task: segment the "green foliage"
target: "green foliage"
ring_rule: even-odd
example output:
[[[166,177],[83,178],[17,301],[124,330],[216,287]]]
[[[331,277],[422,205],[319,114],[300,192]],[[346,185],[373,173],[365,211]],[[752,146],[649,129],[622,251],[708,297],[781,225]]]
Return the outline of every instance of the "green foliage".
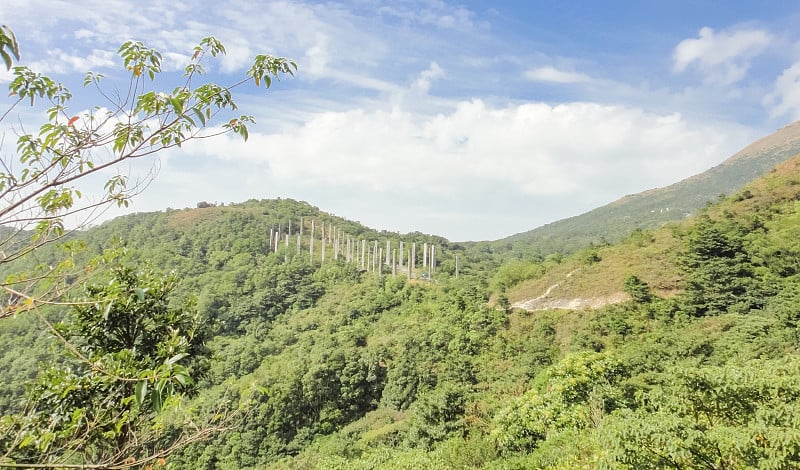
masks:
[[[593,311],[508,312],[487,308],[489,285],[494,292],[540,270],[536,262],[510,262],[493,275],[474,276],[423,283],[350,271],[333,263],[308,275],[323,291],[308,307],[288,306],[268,321],[253,320],[243,333],[231,331],[223,343],[232,356],[221,363],[228,370],[251,371],[241,382],[254,381],[267,390],[246,425],[204,447],[189,448],[176,467],[245,468],[269,464],[277,468],[661,468],[670,464],[650,451],[664,444],[685,460],[671,462],[678,468],[708,467],[709,449],[734,443],[756,457],[724,462],[742,467],[793,468],[794,391],[780,403],[779,392],[767,392],[766,370],[780,369],[780,360],[797,361],[796,269],[785,255],[796,250],[795,210],[767,206],[757,214],[723,213],[730,201],[708,209],[709,219],[670,229],[669,250],[659,246],[665,233],[637,234],[621,250],[641,248],[649,253],[673,252],[665,262],[681,262],[685,281],[693,280],[701,296],[675,295],[681,279],[666,285],[629,272],[648,273],[636,263],[626,264],[616,278],[635,300]],[[210,239],[208,245],[221,254],[213,259],[232,295],[246,291],[252,272],[265,263],[259,254],[240,260],[243,248]],[[554,256],[540,266],[570,272],[581,260]],[[581,270],[603,271],[614,259],[616,247],[602,248],[603,262],[580,266]],[[744,289],[729,296],[711,281],[719,273]],[[780,390],[792,390],[792,371],[780,372]],[[486,252],[482,260],[467,247],[462,260],[474,255],[483,269],[493,265]],[[248,233],[243,219],[230,219],[237,232]],[[753,197],[737,203],[754,203],[765,198],[753,189]],[[734,427],[731,416],[763,416],[762,421],[742,417]],[[758,435],[781,445],[766,448]],[[770,405],[781,418],[765,417]],[[186,254],[196,248],[182,241]],[[227,375],[214,373],[213,384]],[[757,456],[774,448],[773,457]],[[662,298],[652,293],[668,291]]]
[[[650,288],[648,284],[635,275],[632,275],[625,279],[623,286],[623,290],[628,294],[635,303],[647,303],[652,300],[652,296]]]
[[[409,442],[413,446],[421,446],[425,448],[431,448],[433,444],[459,432],[463,435],[464,431],[463,415],[465,410],[466,396],[464,387],[456,384],[446,382],[438,384],[436,388],[421,395],[410,409],[413,417],[408,435]]]
[[[543,390],[531,389],[495,415],[492,434],[499,447],[513,451],[531,451],[551,436],[569,429],[580,429],[591,426],[598,426],[604,415],[622,405],[625,398],[615,386],[626,376],[621,362],[606,353],[580,352],[566,357],[560,362],[544,371],[539,379],[543,384]]]
[[[2,25],[0,28],[0,56],[3,60],[7,70],[10,70],[12,66],[12,57],[18,61],[20,60],[20,54],[19,45],[13,32],[8,26]]]
[[[308,308],[323,294],[324,288],[310,276],[315,272],[312,266],[298,261],[286,264],[278,262],[273,258],[264,262],[254,269],[250,266],[231,266],[230,275],[221,277],[216,283],[208,284],[201,293],[199,300],[199,306],[205,317],[216,325],[222,334],[241,333],[257,324],[272,321],[280,314],[291,308]]]
[[[731,219],[716,221],[706,216],[702,217],[689,235],[688,242],[688,251],[682,260],[688,271],[686,282],[684,307],[693,315],[713,315],[727,312],[732,309],[741,313],[762,306],[764,293],[761,284],[756,276],[756,270],[746,246],[744,236],[747,232],[742,225]]]
[[[431,281],[367,272],[329,257],[324,265],[291,247],[270,248],[263,234],[302,216],[335,223],[366,237],[423,241],[434,237],[375,233],[357,224],[332,218],[305,204],[290,200],[264,201],[123,217],[80,235],[92,250],[123,234],[137,250],[132,261],[145,259],[186,279],[176,293],[198,292],[199,314],[215,334],[208,344],[215,352],[205,375],[203,362],[190,366],[188,355],[176,363],[191,370],[196,396],[180,390],[185,406],[210,412],[239,410],[239,421],[224,423],[229,431],[184,448],[167,463],[174,468],[240,469],[245,468],[373,468],[512,469],[535,468],[795,468],[798,464],[798,320],[800,209],[789,176],[748,187],[751,197],[726,200],[707,209],[706,216],[658,231],[634,233],[624,245],[602,247],[602,263],[583,264],[579,255],[532,256],[506,247],[448,245],[441,259],[458,252],[463,263],[459,279],[442,272]],[[563,283],[558,288],[586,296],[596,287],[581,278],[585,273],[612,278],[616,294],[622,287],[634,300],[593,310],[507,311],[489,306],[506,286],[557,271]],[[8,368],[9,387],[0,389],[8,415],[21,415],[13,389],[32,376],[22,369],[50,356],[17,352],[28,345],[50,345],[17,323],[0,332],[0,351],[0,365],[8,365],[16,352],[20,368]],[[184,422],[175,406],[156,411],[152,380],[144,386],[138,375],[126,405],[133,411],[143,405],[153,417],[175,414],[174,420],[157,419],[158,424],[176,433]],[[53,380],[96,397],[85,371],[72,362],[39,380]],[[88,284],[137,304],[151,291],[105,287],[109,279]],[[115,304],[99,301],[83,306],[93,319]],[[119,335],[113,327],[93,341],[113,343]],[[37,263],[49,263],[47,249],[29,258]],[[496,255],[510,258],[495,273]],[[160,356],[151,373],[174,356]],[[83,254],[75,254],[75,265],[83,265]],[[108,363],[121,368],[125,356]]]
[[[590,249],[583,250],[580,254],[581,259],[583,263],[587,265],[591,265],[600,262],[602,259],[597,249],[595,248],[588,248]]]
[[[542,264],[533,262],[518,260],[512,260],[504,263],[495,271],[490,281],[490,286],[494,292],[502,292],[526,280],[537,278],[543,274],[545,270]]]
[[[680,368],[665,375],[662,386],[643,395],[636,410],[620,410],[610,419],[608,444],[614,461],[632,468],[789,468],[800,463],[800,410],[797,404],[800,396],[800,361],[795,357],[770,361],[755,361],[745,364],[730,364],[720,367]]]
[[[206,328],[200,318],[190,305],[172,305],[169,297],[176,285],[175,277],[162,277],[151,271],[138,271],[123,265],[114,265],[101,284],[87,284],[83,298],[75,301],[67,319],[55,326],[54,332],[71,353],[73,359],[63,366],[54,366],[42,372],[30,391],[26,406],[20,413],[6,416],[0,423],[4,458],[19,462],[50,464],[81,462],[116,464],[126,458],[140,459],[150,457],[153,443],[169,444],[169,436],[154,426],[160,414],[178,407],[182,397],[196,392],[196,382],[207,370]]]
[[[0,247],[4,254],[0,264],[5,265],[66,234],[63,218],[68,214],[79,227],[91,223],[98,209],[108,205],[128,206],[131,198],[147,185],[147,177],[129,186],[127,176],[116,171],[126,160],[145,158],[197,138],[200,131],[218,120],[227,120],[216,135],[232,131],[247,140],[247,124],[254,122],[253,116],[232,114],[238,107],[231,90],[249,81],[269,87],[272,78],[294,74],[298,66],[290,60],[259,54],[243,80],[226,87],[203,80],[204,70],[202,63],[207,54],[213,57],[225,53],[225,47],[216,39],[208,36],[196,48],[177,87],[165,87],[160,83],[162,54],[138,41],[127,41],[117,50],[127,73],[128,83],[119,88],[130,90],[125,95],[104,90],[104,76],[88,71],[83,86],[96,89],[99,102],[88,111],[77,114],[69,108],[72,94],[64,85],[23,65],[13,66],[13,78],[9,84],[9,95],[16,100],[0,118],[5,119],[13,108],[24,100],[29,100],[31,107],[41,100],[47,104],[44,122],[35,133],[24,133],[17,138],[17,154],[3,158],[0,174],[0,226],[13,227],[11,235],[2,236]],[[46,304],[57,291],[33,292],[30,283],[1,282],[0,286],[10,293],[23,296],[29,301],[25,308]],[[0,55],[10,69],[13,56],[19,61],[19,48],[12,31],[3,25],[0,29]],[[105,183],[93,194],[84,194],[78,187],[79,183],[102,173]],[[0,316],[7,316],[21,307],[18,303],[11,311],[3,311]]]
[[[26,385],[34,381],[41,364],[46,363],[53,365],[63,362],[61,351],[54,337],[43,326],[35,316],[22,315],[3,320],[0,330],[0,371],[2,371],[3,385],[0,389],[0,416],[9,415],[17,411],[20,402],[24,400]]]
[[[768,301],[764,309],[766,313],[783,322],[785,326],[791,330],[797,341],[796,344],[800,346],[800,279],[797,275],[784,279],[777,294]]]

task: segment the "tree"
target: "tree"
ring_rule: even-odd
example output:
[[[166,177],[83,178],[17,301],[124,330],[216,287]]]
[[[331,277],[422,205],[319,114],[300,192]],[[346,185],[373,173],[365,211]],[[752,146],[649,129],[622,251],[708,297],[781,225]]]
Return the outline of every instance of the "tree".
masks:
[[[679,366],[663,375],[663,382],[638,395],[638,407],[619,410],[611,415],[605,426],[608,456],[617,467],[642,469],[687,468],[728,469],[773,468],[797,468],[800,461],[800,409],[797,402],[800,397],[800,361],[792,355],[773,360],[731,361],[721,366]]]
[[[12,55],[18,62],[20,58],[19,45],[13,32],[8,26],[2,25],[0,28],[0,56],[3,60],[7,69],[10,70],[13,63]]]
[[[631,298],[636,304],[647,303],[652,300],[652,294],[648,284],[635,275],[631,275],[623,282],[623,289]]]
[[[67,320],[52,326],[70,353],[71,360],[63,366],[53,366],[46,370],[31,387],[27,404],[19,413],[3,417],[0,424],[0,465],[80,465],[90,468],[121,468],[164,459],[177,444],[198,437],[194,429],[181,419],[180,398],[195,393],[197,380],[207,372],[210,353],[205,344],[208,333],[207,325],[191,304],[172,302],[169,296],[178,283],[174,276],[161,276],[148,269],[138,270],[114,260],[108,277],[86,286],[83,298],[71,308]],[[198,432],[203,435],[211,429],[207,428]]]
[[[52,367],[33,384],[27,406],[21,412],[0,418],[0,466],[48,468],[124,468],[158,464],[175,449],[226,428],[238,411],[215,410],[192,418],[180,406],[182,397],[193,394],[196,381],[206,371],[208,355],[201,321],[189,306],[173,306],[168,299],[176,280],[125,266],[114,266],[103,284],[87,283],[88,275],[97,276],[97,266],[75,264],[69,254],[31,272],[17,264],[46,244],[65,239],[71,230],[83,228],[110,205],[124,206],[149,183],[153,173],[133,182],[120,171],[120,163],[153,157],[163,150],[182,146],[185,142],[233,132],[246,139],[253,116],[233,114],[239,109],[231,90],[249,82],[269,88],[273,80],[298,70],[290,59],[258,54],[242,79],[225,87],[203,79],[205,61],[225,53],[224,44],[210,36],[194,48],[177,86],[162,86],[161,53],[137,41],[126,41],[118,51],[128,78],[122,92],[110,92],[101,73],[87,72],[83,85],[96,93],[99,105],[80,113],[70,109],[71,93],[64,85],[14,62],[20,60],[19,46],[11,28],[0,26],[0,56],[14,77],[9,86],[12,101],[0,118],[1,123],[22,103],[47,103],[44,122],[35,133],[20,129],[15,154],[0,156],[0,270],[7,276],[0,284],[5,294],[0,319],[24,311],[36,311],[71,353],[73,361],[68,368]],[[52,326],[39,307],[53,306],[70,311],[70,322]],[[105,185],[93,197],[81,192],[89,177],[105,178]],[[75,299],[74,287],[87,285],[84,295]],[[67,219],[76,221],[72,229],[67,228]]]
[[[131,180],[120,171],[120,164],[135,159],[150,158],[167,149],[180,146],[190,140],[234,132],[246,140],[253,116],[233,114],[238,108],[231,90],[249,82],[269,88],[273,80],[296,71],[297,65],[289,59],[259,54],[242,79],[225,87],[203,79],[205,61],[226,52],[222,43],[214,37],[206,37],[194,48],[178,85],[171,88],[162,85],[161,53],[137,41],[124,42],[118,52],[129,80],[122,93],[108,91],[102,74],[87,72],[83,84],[96,92],[99,104],[88,111],[76,112],[69,107],[72,94],[65,86],[24,66],[13,66],[13,59],[20,60],[19,46],[11,30],[3,25],[0,29],[0,56],[14,75],[8,89],[13,100],[0,118],[2,123],[19,104],[29,102],[31,107],[40,101],[48,105],[45,121],[36,132],[20,131],[15,154],[0,157],[0,268],[69,233],[64,218],[76,219],[75,228],[83,228],[110,205],[127,206],[131,198],[143,190],[154,175],[150,174],[137,181]],[[59,275],[61,266],[57,263],[33,275],[11,276],[0,283],[8,297],[0,318],[40,305],[57,301],[66,288]],[[101,192],[90,197],[82,193],[79,184],[95,174],[106,180]]]
[[[491,434],[500,449],[507,451],[519,451],[528,452],[538,447],[544,441],[566,430],[597,427],[605,414],[623,405],[625,398],[617,386],[628,374],[620,360],[608,353],[583,351],[568,356],[542,373],[539,379],[544,381],[544,390],[532,389],[513,400],[494,417]]]
[[[764,292],[757,276],[755,267],[745,241],[746,229],[735,221],[728,219],[715,220],[703,215],[688,236],[688,250],[680,260],[687,272],[685,291],[683,295],[683,305],[686,310],[696,316],[716,315],[727,312],[731,309],[742,312],[761,307],[763,303]]]

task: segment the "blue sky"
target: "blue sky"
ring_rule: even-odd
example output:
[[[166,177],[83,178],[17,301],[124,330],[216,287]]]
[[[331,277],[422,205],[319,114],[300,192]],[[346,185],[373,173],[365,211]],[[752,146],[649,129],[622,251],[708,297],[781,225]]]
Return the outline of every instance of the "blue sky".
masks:
[[[791,2],[702,1],[578,2],[474,2],[353,0],[349,2],[239,1],[32,0],[0,4],[0,20],[14,29],[22,45],[23,63],[67,83],[76,95],[71,107],[77,111],[99,104],[97,96],[81,90],[80,82],[87,69],[107,74],[109,84],[123,85],[120,61],[113,52],[127,39],[138,39],[162,51],[166,70],[179,70],[196,42],[210,34],[224,41],[229,55],[210,67],[209,79],[230,84],[243,74],[250,57],[262,52],[294,58],[301,69],[296,77],[278,82],[267,93],[250,88],[238,90],[240,108],[258,119],[246,144],[232,137],[209,140],[159,155],[157,179],[132,203],[131,212],[191,207],[201,200],[229,203],[255,198],[290,197],[382,230],[431,232],[456,240],[496,239],[590,210],[627,194],[669,184],[716,165],[752,141],[800,118],[800,9]],[[22,110],[15,121],[35,125],[42,110]],[[147,173],[155,162],[143,160],[125,169],[134,175]],[[177,75],[166,74],[165,89],[176,83]]]

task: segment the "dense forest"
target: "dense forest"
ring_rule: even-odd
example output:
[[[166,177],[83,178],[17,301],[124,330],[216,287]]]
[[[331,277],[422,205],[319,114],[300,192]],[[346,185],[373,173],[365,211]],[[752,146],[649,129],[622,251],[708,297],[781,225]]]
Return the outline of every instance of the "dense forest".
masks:
[[[195,208],[125,216],[88,229],[95,208],[126,205],[150,180],[130,181],[111,170],[97,199],[86,197],[72,182],[201,138],[228,133],[247,139],[252,116],[232,114],[238,108],[230,89],[250,82],[261,89],[298,71],[294,61],[261,53],[230,87],[205,80],[203,61],[226,53],[217,38],[206,37],[191,51],[177,87],[160,82],[162,54],[138,41],[125,41],[118,51],[129,86],[103,88],[104,75],[88,72],[83,81],[105,105],[75,117],[68,107],[72,94],[65,86],[22,65],[19,45],[11,28],[0,25],[0,55],[11,78],[9,112],[22,101],[49,106],[37,134],[19,133],[15,155],[5,158],[0,176],[0,302],[0,467],[66,469],[289,469],[797,468],[800,461],[800,357],[798,353],[800,310],[800,156],[755,179],[800,149],[796,124],[752,146],[713,170],[670,187],[633,196],[586,214],[495,242],[455,243],[434,235],[377,231],[295,200],[255,200],[225,206],[200,201]],[[71,233],[64,217],[87,215]],[[218,133],[200,133],[217,118]]]
[[[370,469],[687,468],[794,468],[800,465],[800,335],[800,158],[794,158],[688,219],[651,230],[636,230],[621,242],[550,253],[520,248],[495,252],[486,244],[457,244],[433,235],[378,232],[293,200],[270,200],[124,216],[71,237],[68,258],[88,270],[78,281],[80,304],[25,313],[0,322],[0,458],[19,463],[77,429],[117,436],[114,449],[86,448],[71,457],[76,464],[127,447],[143,426],[161,433],[152,443],[179,442],[169,454],[142,466],[197,469],[290,468]],[[541,294],[548,284],[567,279],[569,296],[619,293],[618,300],[597,308],[524,310],[512,305]],[[99,381],[91,357],[113,357],[120,369],[136,363],[157,377],[151,390]],[[181,407],[208,421],[191,424],[210,432],[186,433],[187,422],[168,416],[152,422],[133,405],[144,403],[159,411],[183,390]],[[68,256],[53,244],[17,261],[9,270],[33,272]],[[416,253],[399,269],[387,253],[401,244]],[[301,218],[306,238],[312,219],[319,234],[315,251],[298,236]],[[122,403],[125,419],[95,411],[110,403]],[[30,417],[51,422],[51,434],[32,432]],[[344,233],[365,255],[353,260]],[[422,247],[436,247],[434,259]],[[167,318],[171,329],[157,330]]]

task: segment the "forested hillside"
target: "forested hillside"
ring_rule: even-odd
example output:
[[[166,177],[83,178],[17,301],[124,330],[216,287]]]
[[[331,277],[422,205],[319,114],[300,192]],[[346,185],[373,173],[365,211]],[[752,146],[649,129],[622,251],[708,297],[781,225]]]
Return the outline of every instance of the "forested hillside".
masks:
[[[212,352],[209,361],[185,364],[199,379],[197,389],[182,406],[226,420],[215,432],[182,446],[157,466],[188,469],[295,468],[361,469],[694,468],[793,468],[800,465],[800,356],[798,349],[800,273],[800,158],[794,158],[727,198],[686,220],[651,231],[636,231],[619,245],[596,247],[568,256],[525,256],[501,264],[479,246],[465,247],[432,235],[377,232],[289,199],[125,216],[74,237],[88,248],[75,256],[89,258],[101,251],[124,248],[123,263],[139,273],[173,271],[176,282],[167,312],[196,312],[205,328],[192,335]],[[47,370],[78,370],[80,364],[32,313],[0,323],[2,425],[11,430],[28,397],[40,397]],[[623,302],[596,309],[527,311],[510,307],[512,302],[566,278],[569,295],[596,296],[623,291]],[[73,314],[54,308],[45,317],[67,324],[92,321],[92,303]],[[50,262],[56,251],[40,250],[28,265]],[[100,263],[86,281],[103,291]],[[151,290],[131,288],[130,302],[149,298]],[[315,224],[315,251],[308,237],[312,219]],[[111,318],[115,311],[97,309],[94,316]],[[416,249],[412,262],[396,253]],[[297,245],[301,217],[306,238]],[[166,293],[169,286],[141,277]],[[130,390],[132,399],[144,400],[141,390]],[[0,446],[8,446],[11,434],[4,434]]]

